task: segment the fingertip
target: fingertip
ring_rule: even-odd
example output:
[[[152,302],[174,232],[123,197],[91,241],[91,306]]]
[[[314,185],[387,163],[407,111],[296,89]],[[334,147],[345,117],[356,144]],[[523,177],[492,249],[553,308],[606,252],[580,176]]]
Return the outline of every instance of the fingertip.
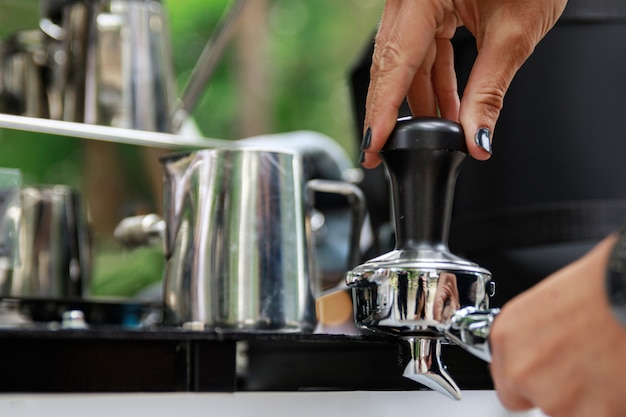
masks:
[[[381,160],[377,153],[361,151],[360,160],[361,165],[363,168],[370,169],[376,168],[381,162]]]
[[[492,141],[492,130],[487,127],[469,127],[463,126],[466,133],[466,142],[469,154],[475,159],[482,161],[489,160],[493,152]]]
[[[470,155],[475,159],[479,161],[486,161],[490,159],[492,155],[493,154],[487,151],[483,148],[477,145],[473,142],[469,142],[471,143],[468,143],[468,150]]]
[[[364,136],[361,145],[361,154],[359,159],[362,166],[369,169],[377,167],[382,162],[378,153],[384,146],[395,126],[397,121],[398,112],[397,108],[390,106],[382,108],[375,108],[376,110],[369,113],[366,119],[366,127],[364,131]]]

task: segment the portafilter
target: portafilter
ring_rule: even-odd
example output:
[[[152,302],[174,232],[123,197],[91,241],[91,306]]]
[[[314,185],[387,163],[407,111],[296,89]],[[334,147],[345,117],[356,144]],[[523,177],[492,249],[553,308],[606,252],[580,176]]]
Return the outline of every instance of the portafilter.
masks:
[[[489,299],[493,294],[495,286],[490,272],[476,264],[451,253],[448,247],[448,240],[454,191],[457,176],[467,152],[463,131],[459,124],[439,118],[404,118],[399,120],[384,147],[380,152],[391,186],[396,242],[394,250],[370,260],[348,272],[346,276],[347,285],[352,288],[355,323],[362,330],[397,337],[410,348],[411,359],[404,370],[404,376],[455,399],[461,399],[461,391],[441,361],[441,345],[453,343],[459,345],[483,360],[490,361],[489,332],[493,321],[499,310],[489,308]]]

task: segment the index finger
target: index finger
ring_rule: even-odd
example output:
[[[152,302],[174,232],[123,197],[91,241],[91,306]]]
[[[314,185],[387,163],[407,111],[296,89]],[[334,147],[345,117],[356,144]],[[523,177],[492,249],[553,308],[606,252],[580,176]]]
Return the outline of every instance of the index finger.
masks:
[[[435,37],[438,22],[442,22],[444,11],[429,1],[399,0],[387,1],[380,29],[377,37],[370,77],[370,84],[366,105],[365,130],[369,129],[371,133],[371,142],[365,151],[365,159],[362,164],[367,168],[372,168],[381,163],[377,153],[383,146],[396,123],[398,112],[414,77]]]

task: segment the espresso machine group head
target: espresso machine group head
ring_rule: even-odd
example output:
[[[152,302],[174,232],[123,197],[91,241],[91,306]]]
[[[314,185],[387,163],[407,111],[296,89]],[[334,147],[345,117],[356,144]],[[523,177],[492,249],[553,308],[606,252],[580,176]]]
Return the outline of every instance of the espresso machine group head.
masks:
[[[355,322],[361,330],[399,337],[410,348],[411,358],[402,375],[455,399],[461,399],[461,392],[441,361],[441,345],[452,343],[457,344],[483,360],[491,361],[488,338],[491,325],[499,310],[489,308],[489,298],[493,295],[495,286],[489,271],[451,253],[448,247],[448,238],[456,177],[467,154],[463,130],[459,124],[439,118],[400,118],[386,144],[380,152],[391,186],[396,242],[394,250],[370,260],[348,272],[346,276],[347,285],[352,288]]]

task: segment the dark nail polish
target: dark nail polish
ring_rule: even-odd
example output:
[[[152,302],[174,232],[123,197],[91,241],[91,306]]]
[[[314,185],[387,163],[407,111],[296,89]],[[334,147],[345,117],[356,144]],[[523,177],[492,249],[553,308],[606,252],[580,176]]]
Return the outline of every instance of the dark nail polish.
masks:
[[[476,133],[475,138],[475,143],[481,148],[490,154],[492,153],[491,140],[491,133],[489,129],[485,128],[479,128]]]
[[[368,127],[362,141],[360,149],[363,150],[365,150],[369,148],[371,144],[372,134],[371,128]]]
[[[359,162],[362,163],[365,161],[365,153],[366,152],[362,151],[361,150],[359,158]]]

